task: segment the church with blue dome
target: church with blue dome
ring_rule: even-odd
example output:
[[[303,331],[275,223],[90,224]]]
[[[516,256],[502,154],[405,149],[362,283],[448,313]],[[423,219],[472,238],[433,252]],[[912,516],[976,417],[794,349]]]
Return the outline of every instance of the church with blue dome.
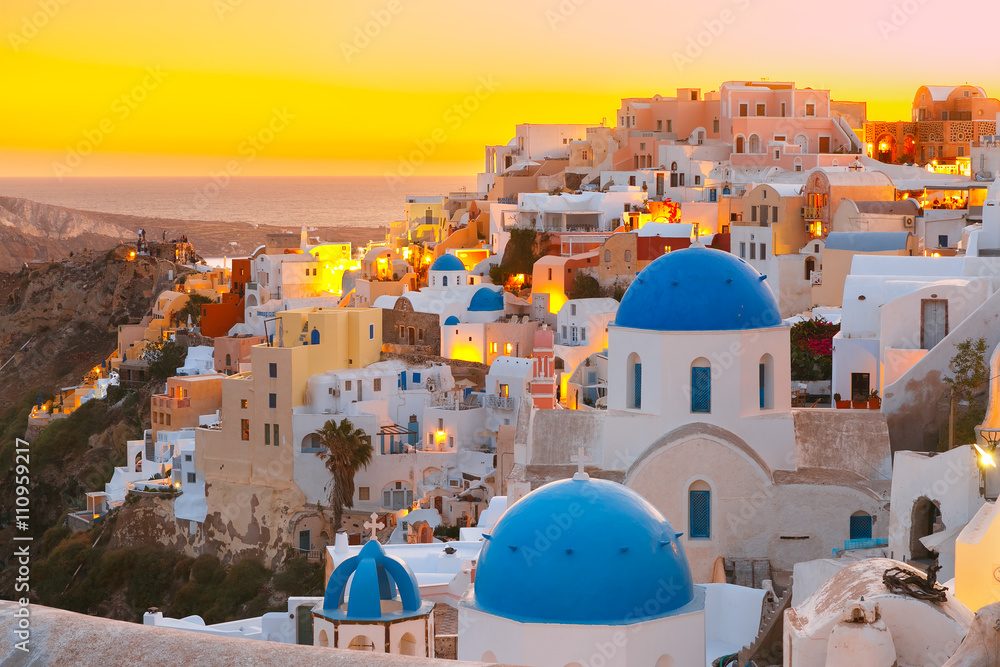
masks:
[[[605,656],[607,665],[646,664],[699,665],[705,662],[705,589],[695,586],[679,534],[652,504],[626,486],[579,472],[570,479],[545,484],[510,507],[487,536],[478,561],[474,585],[459,604],[460,626],[459,658],[463,660],[533,665],[589,664],[596,646],[605,641],[616,647],[614,656]]]
[[[565,474],[570,453],[582,447],[600,474],[623,482],[674,524],[690,572],[695,583],[724,582],[733,577],[734,562],[764,563],[775,576],[789,577],[795,562],[827,556],[854,536],[852,526],[861,520],[885,526],[891,464],[887,427],[882,414],[847,415],[831,409],[792,408],[790,325],[782,321],[777,300],[761,273],[735,255],[695,243],[689,248],[666,253],[646,266],[629,286],[608,329],[608,347],[596,371],[606,377],[606,409],[539,410],[526,425],[524,459],[515,459],[520,474],[507,485],[513,499]],[[515,618],[519,610],[505,608],[487,595],[480,607]],[[572,572],[573,560],[567,560],[556,572]],[[587,614],[587,604],[570,605],[575,613]],[[534,546],[509,544],[519,552]],[[857,426],[862,417],[868,419],[864,429]]]
[[[322,604],[312,610],[314,645],[380,653],[434,657],[432,602],[422,600],[416,576],[403,560],[387,554],[380,543],[373,539],[365,544],[359,553],[343,561],[328,579]]]

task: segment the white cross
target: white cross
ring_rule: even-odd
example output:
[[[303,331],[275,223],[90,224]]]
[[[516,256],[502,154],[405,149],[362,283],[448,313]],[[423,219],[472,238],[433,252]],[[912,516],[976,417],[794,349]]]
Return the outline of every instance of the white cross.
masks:
[[[371,531],[371,540],[377,540],[377,532],[379,529],[384,528],[384,524],[380,522],[377,522],[378,514],[374,512],[370,515],[371,521],[364,522],[364,528]]]
[[[577,455],[571,456],[570,460],[578,465],[578,473],[584,473],[584,464],[593,462],[590,458],[586,456],[585,449],[584,447],[580,446],[577,451]]]

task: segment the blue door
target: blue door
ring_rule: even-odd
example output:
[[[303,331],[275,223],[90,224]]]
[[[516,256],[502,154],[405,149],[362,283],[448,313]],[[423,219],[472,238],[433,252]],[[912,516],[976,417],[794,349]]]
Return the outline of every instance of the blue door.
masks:
[[[765,364],[761,363],[759,366],[759,406],[762,410],[766,407],[765,386]]]

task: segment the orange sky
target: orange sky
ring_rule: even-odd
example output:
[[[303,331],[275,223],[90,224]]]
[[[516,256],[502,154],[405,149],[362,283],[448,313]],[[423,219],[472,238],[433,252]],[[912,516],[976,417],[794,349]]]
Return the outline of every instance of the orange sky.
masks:
[[[916,1],[911,16],[892,3],[846,0],[837,5],[771,0],[729,0],[694,3],[511,0],[500,3],[399,0],[271,0],[5,0],[0,8],[0,65],[4,94],[0,109],[0,176],[200,175],[236,164],[243,174],[379,174],[400,169],[400,160],[420,145],[427,160],[413,168],[417,175],[471,173],[481,168],[483,144],[509,141],[517,122],[595,122],[614,118],[620,97],[673,93],[678,86],[715,90],[722,81],[742,78],[796,81],[799,85],[831,89],[834,99],[868,100],[870,119],[908,119],[910,98],[920,84],[976,83],[997,95],[989,21],[963,25],[962,49],[927,48],[925,36],[942,32],[939,13]]]

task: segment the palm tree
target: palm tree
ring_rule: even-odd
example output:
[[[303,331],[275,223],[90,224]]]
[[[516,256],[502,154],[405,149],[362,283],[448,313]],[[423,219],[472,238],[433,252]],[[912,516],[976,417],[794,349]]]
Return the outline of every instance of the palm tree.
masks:
[[[359,470],[366,467],[371,462],[373,451],[370,439],[362,429],[357,429],[346,417],[337,425],[333,419],[328,421],[316,432],[323,448],[316,454],[322,459],[333,478],[333,484],[329,493],[329,501],[334,512],[335,532],[339,532],[342,524],[342,516],[344,508],[352,508],[355,489],[354,477]]]

